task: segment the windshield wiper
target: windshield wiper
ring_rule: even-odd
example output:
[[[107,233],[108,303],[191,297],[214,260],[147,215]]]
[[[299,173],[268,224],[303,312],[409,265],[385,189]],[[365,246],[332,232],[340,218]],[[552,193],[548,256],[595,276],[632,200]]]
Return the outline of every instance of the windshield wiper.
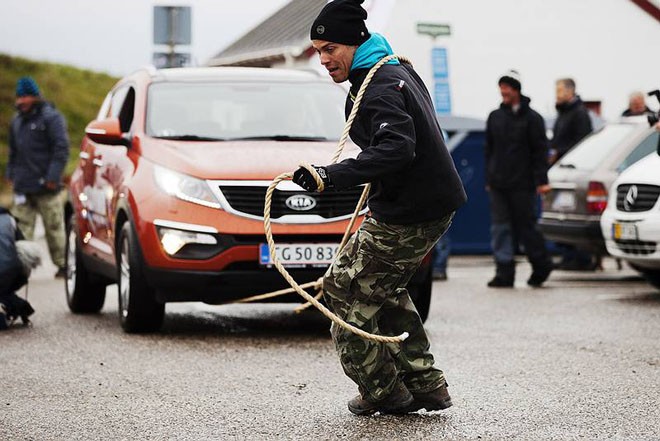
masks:
[[[183,135],[158,136],[154,138],[161,139],[171,140],[192,141],[225,141],[225,139],[221,138],[210,137],[194,135],[188,134]]]
[[[576,166],[574,164],[566,163],[568,164],[561,163],[560,162],[559,167],[562,168],[576,169]]]
[[[232,141],[257,140],[263,140],[286,141],[327,141],[328,138],[320,136],[302,136],[280,135],[271,135],[269,136],[251,136],[249,137],[231,138],[227,140]]]

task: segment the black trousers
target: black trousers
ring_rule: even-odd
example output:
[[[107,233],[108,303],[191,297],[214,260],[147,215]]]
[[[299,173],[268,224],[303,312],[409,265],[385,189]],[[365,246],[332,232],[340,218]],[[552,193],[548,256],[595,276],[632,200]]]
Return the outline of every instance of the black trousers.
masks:
[[[535,268],[547,265],[551,262],[545,244],[545,239],[537,228],[537,218],[536,209],[537,200],[535,191],[512,189],[495,189],[491,188],[489,192],[490,199],[492,247],[496,263],[506,265],[514,262],[514,246],[515,240],[522,244],[529,261]]]

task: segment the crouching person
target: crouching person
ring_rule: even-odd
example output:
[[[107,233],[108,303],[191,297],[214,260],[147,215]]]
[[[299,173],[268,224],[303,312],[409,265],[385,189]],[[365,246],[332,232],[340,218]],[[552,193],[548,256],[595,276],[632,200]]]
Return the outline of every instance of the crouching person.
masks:
[[[29,324],[29,316],[33,314],[34,310],[28,302],[17,295],[16,291],[26,284],[31,269],[40,263],[40,258],[36,249],[28,244],[17,246],[17,241],[24,239],[14,219],[7,209],[0,207],[0,330],[5,329],[15,320],[20,317],[24,324]]]

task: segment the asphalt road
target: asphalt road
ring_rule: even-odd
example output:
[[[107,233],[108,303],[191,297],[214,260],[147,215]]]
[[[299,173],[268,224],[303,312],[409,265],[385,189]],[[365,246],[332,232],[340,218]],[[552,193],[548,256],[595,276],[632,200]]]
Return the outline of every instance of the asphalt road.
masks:
[[[31,327],[16,327],[0,334],[0,440],[241,439],[351,440],[526,439],[622,439],[639,440],[660,439],[660,293],[636,277],[631,270],[618,271],[609,259],[605,271],[596,273],[555,272],[544,289],[530,289],[524,284],[530,270],[526,262],[519,265],[519,279],[514,289],[494,290],[485,287],[493,269],[487,257],[458,257],[450,260],[449,281],[434,283],[434,298],[427,328],[439,366],[446,372],[454,404],[448,411],[397,416],[356,417],[348,412],[345,402],[357,392],[342,372],[329,337],[327,320],[315,313],[293,314],[291,305],[237,305],[169,304],[162,333],[147,335],[126,335],[117,323],[116,287],[109,287],[105,308],[96,316],[73,315],[67,310],[62,281],[53,280],[54,267],[45,264],[33,277],[29,287],[29,299],[37,311]]]

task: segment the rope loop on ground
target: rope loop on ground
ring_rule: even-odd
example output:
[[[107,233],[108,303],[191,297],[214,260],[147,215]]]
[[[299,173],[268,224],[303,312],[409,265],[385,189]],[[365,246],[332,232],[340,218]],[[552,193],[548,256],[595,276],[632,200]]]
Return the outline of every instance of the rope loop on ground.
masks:
[[[385,343],[400,343],[406,339],[409,334],[405,332],[398,336],[384,336],[366,332],[343,320],[319,302],[322,292],[322,279],[302,285],[298,284],[279,261],[275,252],[275,245],[272,233],[270,213],[273,193],[280,181],[292,179],[294,173],[283,173],[275,178],[268,187],[265,198],[264,217],[264,225],[271,261],[292,288],[243,299],[242,302],[261,300],[289,293],[295,291],[308,302],[297,309],[298,312],[311,304],[334,323],[365,339]],[[395,59],[410,64],[406,58],[393,55],[385,57],[370,69],[357,94],[350,114],[347,120],[336,151],[330,163],[335,164],[341,155],[348,139],[350,130],[367,87],[378,69],[391,60]],[[337,252],[338,253],[342,250],[349,238],[358,216],[367,199],[370,189],[370,184],[366,184],[358,203],[345,232]],[[308,170],[316,181],[319,193],[326,189],[323,181],[314,167],[306,163],[301,163],[300,166]],[[303,289],[311,287],[320,291],[314,298]]]

